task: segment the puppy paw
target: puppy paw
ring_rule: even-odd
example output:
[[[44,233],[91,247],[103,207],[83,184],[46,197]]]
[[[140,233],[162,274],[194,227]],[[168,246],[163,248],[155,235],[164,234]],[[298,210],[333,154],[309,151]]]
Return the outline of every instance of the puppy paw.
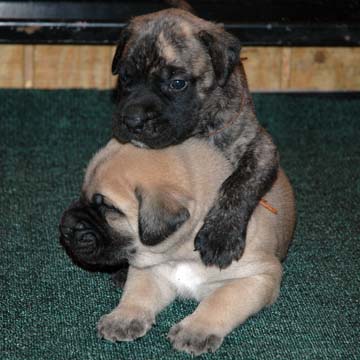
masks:
[[[209,218],[200,230],[195,239],[195,250],[200,252],[200,256],[203,262],[207,266],[217,266],[221,269],[228,267],[232,262],[234,260],[239,260],[243,253],[245,245],[245,236],[241,236],[241,229],[239,229],[239,224],[234,224],[228,219],[216,219]]]
[[[176,350],[181,351],[197,356],[203,353],[210,352],[215,352],[219,348],[223,341],[223,337],[221,337],[215,334],[211,333],[211,329],[200,329],[196,327],[192,327],[190,323],[186,325],[181,322],[172,327],[168,333],[168,337],[172,345]]]
[[[131,341],[143,336],[149,331],[152,326],[154,322],[154,317],[152,317],[148,314],[144,313],[140,308],[136,316],[130,316],[125,314],[121,311],[116,310],[109,314],[102,316],[99,321],[97,325],[97,329],[99,337],[113,342],[120,341]]]

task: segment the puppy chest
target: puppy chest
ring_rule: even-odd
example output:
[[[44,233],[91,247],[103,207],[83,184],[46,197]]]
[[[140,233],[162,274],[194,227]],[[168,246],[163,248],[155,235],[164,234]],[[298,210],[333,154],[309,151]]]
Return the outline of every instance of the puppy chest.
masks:
[[[170,265],[162,266],[161,272],[161,276],[165,277],[167,281],[168,281],[176,288],[178,296],[194,298],[198,298],[202,286],[206,281],[205,277],[200,268],[195,264],[186,262],[182,263],[173,263]]]

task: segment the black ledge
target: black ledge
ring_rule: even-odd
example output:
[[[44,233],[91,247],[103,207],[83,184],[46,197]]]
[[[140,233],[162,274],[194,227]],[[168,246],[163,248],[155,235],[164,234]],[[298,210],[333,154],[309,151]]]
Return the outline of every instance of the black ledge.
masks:
[[[238,36],[243,45],[272,46],[360,46],[360,0],[244,0],[240,1],[230,0],[221,1],[211,0],[188,1],[200,17],[225,24],[227,30]],[[45,44],[61,43],[66,44],[115,44],[121,31],[131,17],[160,10],[168,7],[165,1],[156,0],[140,1],[136,0],[128,1],[115,0],[113,1],[0,1],[0,43]]]

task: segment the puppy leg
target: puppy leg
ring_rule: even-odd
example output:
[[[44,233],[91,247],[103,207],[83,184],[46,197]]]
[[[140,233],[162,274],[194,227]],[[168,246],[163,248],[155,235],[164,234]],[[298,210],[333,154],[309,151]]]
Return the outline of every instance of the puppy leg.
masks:
[[[263,196],[271,187],[277,177],[278,169],[278,160],[276,148],[269,136],[259,129],[258,135],[248,143],[245,152],[243,148],[243,138],[239,137],[240,147],[233,146],[234,152],[241,159],[235,164],[235,171],[225,180],[220,189],[217,200],[205,219],[204,224],[195,238],[195,249],[199,251],[203,263],[207,266],[215,265],[222,269],[230,266],[233,260],[240,260],[244,250],[248,223],[254,210]]]
[[[222,343],[225,336],[238,326],[246,321],[249,317],[275,301],[278,295],[281,278],[281,265],[278,264],[273,272],[240,279],[232,281],[214,291],[211,295],[203,300],[199,305],[195,312],[184,319],[170,329],[168,336],[174,348],[191,354],[198,355],[207,352],[214,352]]]
[[[160,284],[158,279],[148,270],[137,269],[130,267],[122,298],[118,306],[110,313],[101,317],[97,325],[98,334],[101,337],[111,341],[130,341],[143,336],[147,333],[155,322],[155,315],[159,312],[175,298],[175,291],[164,282]]]

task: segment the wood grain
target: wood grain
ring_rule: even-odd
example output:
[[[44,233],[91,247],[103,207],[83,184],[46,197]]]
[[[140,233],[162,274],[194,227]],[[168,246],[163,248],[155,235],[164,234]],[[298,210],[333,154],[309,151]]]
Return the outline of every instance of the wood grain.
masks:
[[[250,89],[254,91],[278,91],[295,90],[304,91],[323,90],[328,91],[345,90],[360,91],[360,47],[324,48],[256,47],[247,47],[242,50],[241,56],[248,59],[243,61],[247,73]],[[115,50],[114,46],[35,45],[0,45],[0,87],[5,88],[17,87],[50,89],[65,88],[85,88],[108,89],[114,86],[116,79],[111,73],[111,62]]]
[[[111,63],[109,46],[73,46],[69,45],[65,46],[43,45],[35,46],[35,74],[34,87],[51,89],[58,88],[97,88],[101,89],[110,87],[109,80],[110,64]]]
[[[360,47],[354,48],[343,48],[292,48],[291,75],[288,89],[305,90],[360,90]]]
[[[23,61],[24,73],[24,87],[27,88],[33,88],[34,82],[34,46],[30,45],[26,45],[28,46],[24,46],[24,57]]]
[[[0,87],[7,88],[22,88],[24,85],[24,69],[23,65],[24,59],[24,46],[18,45],[0,45]]]
[[[281,85],[281,48],[269,47],[245,47],[241,53],[241,57],[247,58],[243,62],[247,76],[250,90],[260,90],[279,89]]]
[[[291,73],[291,68],[292,52],[292,48],[288,47],[286,47],[281,49],[281,67],[280,84],[280,88],[281,90],[288,89],[290,85]]]

